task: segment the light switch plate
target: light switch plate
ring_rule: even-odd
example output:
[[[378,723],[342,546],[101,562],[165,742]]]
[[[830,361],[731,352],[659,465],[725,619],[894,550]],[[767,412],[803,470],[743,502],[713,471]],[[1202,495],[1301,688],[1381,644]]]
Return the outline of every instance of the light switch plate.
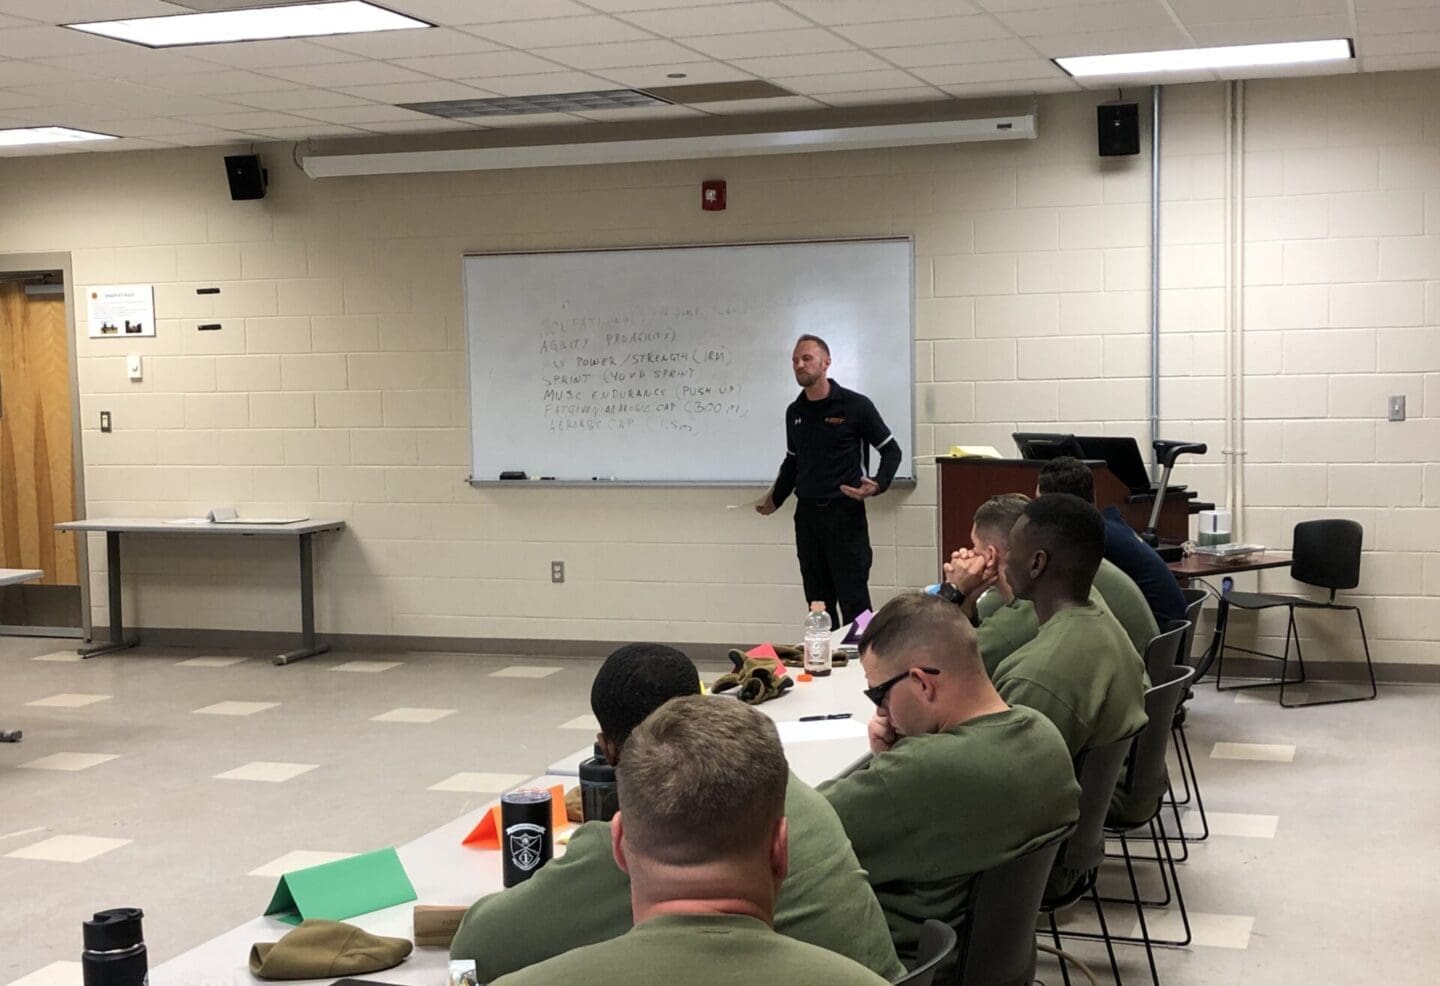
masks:
[[[127,356],[127,370],[130,381],[139,381],[143,379],[142,362],[141,356],[132,354]]]
[[[1406,420],[1406,395],[1398,395],[1389,397],[1388,406],[1388,420],[1392,422],[1402,422]]]

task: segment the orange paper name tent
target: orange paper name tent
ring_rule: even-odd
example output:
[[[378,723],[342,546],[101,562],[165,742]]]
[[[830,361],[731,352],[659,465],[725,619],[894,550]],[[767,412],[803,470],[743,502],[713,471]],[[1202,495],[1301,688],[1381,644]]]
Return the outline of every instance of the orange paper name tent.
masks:
[[[745,657],[760,658],[767,658],[775,661],[777,674],[787,674],[788,670],[771,643],[765,642],[745,652]]]
[[[501,806],[497,804],[487,811],[478,825],[462,840],[462,844],[482,849],[500,849],[501,813]],[[549,789],[551,796],[551,822],[553,831],[557,832],[570,825],[566,811],[563,785],[555,785]]]

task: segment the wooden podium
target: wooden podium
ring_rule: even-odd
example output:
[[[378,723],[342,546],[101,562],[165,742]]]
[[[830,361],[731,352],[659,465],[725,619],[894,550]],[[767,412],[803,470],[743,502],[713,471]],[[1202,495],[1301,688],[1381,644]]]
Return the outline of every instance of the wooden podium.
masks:
[[[970,533],[976,509],[992,496],[1017,491],[1033,497],[1043,461],[976,458],[938,458],[939,563],[943,565],[952,550],[970,545]],[[1091,462],[1097,507],[1118,506],[1126,521],[1138,532],[1143,531],[1153,508],[1153,499],[1146,497],[1132,500],[1131,491],[1101,462]],[[1161,538],[1180,540],[1188,537],[1189,501],[1181,495],[1166,498],[1157,526]]]

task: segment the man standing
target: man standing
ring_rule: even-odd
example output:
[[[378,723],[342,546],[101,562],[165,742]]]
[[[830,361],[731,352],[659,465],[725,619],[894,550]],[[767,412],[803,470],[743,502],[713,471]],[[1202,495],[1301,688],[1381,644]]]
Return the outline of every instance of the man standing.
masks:
[[[797,552],[807,601],[823,600],[835,626],[871,608],[867,582],[872,560],[864,500],[887,490],[903,458],[900,446],[869,399],[830,380],[827,375],[831,363],[829,347],[823,339],[810,334],[800,336],[792,354],[792,370],[803,391],[786,410],[787,453],[772,488],[755,508],[760,515],[770,515],[794,490],[798,500],[794,518]],[[861,461],[868,461],[868,445],[880,450],[880,465],[873,477],[866,476]]]

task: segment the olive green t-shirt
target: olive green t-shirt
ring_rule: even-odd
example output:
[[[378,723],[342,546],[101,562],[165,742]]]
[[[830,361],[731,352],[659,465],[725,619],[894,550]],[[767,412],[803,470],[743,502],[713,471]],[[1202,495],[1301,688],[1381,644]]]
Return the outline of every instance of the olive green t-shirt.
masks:
[[[1104,745],[1136,732],[1145,725],[1144,696],[1146,681],[1142,660],[1116,619],[1094,602],[1063,609],[1040,627],[1036,637],[1001,662],[993,674],[996,689],[1009,704],[1027,706],[1043,713],[1059,729],[1072,759],[1084,749]]]
[[[450,946],[453,958],[475,959],[481,983],[577,948],[617,938],[633,928],[629,878],[614,862],[609,823],[588,822],[574,829],[564,855],[553,859],[524,883],[480,899],[469,908]],[[903,972],[889,937],[884,916],[834,810],[821,795],[791,773],[787,784],[786,811],[789,833],[789,871],[776,903],[776,927],[782,934],[846,956],[887,978]]]
[[[1134,648],[1142,658],[1151,640],[1159,634],[1158,624],[1146,598],[1136,583],[1122,570],[1108,560],[1102,560],[1093,583],[1094,589],[1098,591],[1108,608],[1126,632]]]
[[[819,789],[835,808],[878,897],[902,962],[915,962],[921,924],[933,917],[958,929],[964,922],[972,877],[1054,839],[1077,819],[1079,793],[1071,759],[1058,732],[1043,716],[1028,708],[1016,708],[972,719],[943,733],[901,738],[891,749],[872,758],[864,769],[822,784]]]
[[[673,915],[654,917],[620,936],[572,951],[495,980],[493,986],[673,986],[677,983],[695,986],[884,986],[887,980],[847,958],[779,934],[758,919],[737,915]],[[585,906],[583,898],[573,902],[577,908]]]

